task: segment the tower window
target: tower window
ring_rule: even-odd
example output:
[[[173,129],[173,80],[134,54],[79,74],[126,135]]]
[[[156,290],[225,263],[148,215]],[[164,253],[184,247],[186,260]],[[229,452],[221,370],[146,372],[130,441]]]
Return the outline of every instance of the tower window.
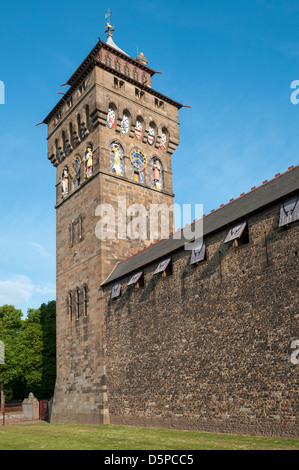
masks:
[[[78,287],[76,290],[76,319],[79,320],[80,314],[80,293]]]
[[[69,320],[72,321],[72,295],[71,291],[68,295],[68,308]]]
[[[121,69],[121,65],[118,59],[116,59],[115,64],[115,70],[119,71],[120,73]]]
[[[87,295],[88,289],[87,285],[84,285],[83,289],[84,297],[84,317],[88,316],[87,315]]]
[[[115,77],[114,80],[114,87],[118,89],[123,89],[124,87],[125,82],[122,80],[120,80]]]
[[[137,70],[135,68],[133,71],[133,79],[137,81],[139,81],[139,75]]]
[[[155,101],[155,107],[158,109],[162,109],[164,105],[163,101],[160,100],[156,98]]]
[[[135,88],[135,94],[136,98],[141,99],[144,97],[145,93],[145,92],[137,88]]]
[[[124,68],[124,74],[129,77],[130,77],[130,69],[128,65],[125,65]]]
[[[110,68],[111,66],[111,62],[112,64],[111,58],[109,54],[106,54],[105,59],[105,64],[109,66]]]
[[[147,75],[145,73],[142,75],[142,84],[147,85],[147,80],[148,82]]]

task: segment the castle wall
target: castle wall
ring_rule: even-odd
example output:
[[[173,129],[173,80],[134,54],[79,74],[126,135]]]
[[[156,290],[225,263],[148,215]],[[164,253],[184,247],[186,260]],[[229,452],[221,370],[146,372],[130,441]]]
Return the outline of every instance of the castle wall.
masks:
[[[249,243],[239,247],[222,245],[230,227],[208,236],[205,240],[207,247],[207,260],[195,265],[190,265],[190,252],[183,250],[172,255],[174,273],[167,277],[152,276],[158,261],[144,268],[145,277],[144,287],[126,288],[130,275],[121,279],[123,296],[114,300],[110,299],[112,285],[104,287],[106,362],[109,416],[111,424],[131,425],[204,431],[267,435],[298,438],[298,366],[291,362],[291,342],[299,338],[298,319],[298,241],[299,223],[279,229],[279,203],[248,218]]]

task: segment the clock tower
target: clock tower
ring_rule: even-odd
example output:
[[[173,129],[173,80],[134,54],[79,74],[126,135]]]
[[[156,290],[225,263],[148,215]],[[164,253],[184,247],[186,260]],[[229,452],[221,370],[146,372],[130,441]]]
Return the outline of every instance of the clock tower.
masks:
[[[100,287],[116,264],[139,251],[163,236],[159,218],[158,233],[151,230],[151,208],[169,207],[170,231],[172,231],[172,214],[173,196],[171,158],[179,142],[178,111],[182,105],[154,90],[151,81],[156,72],[148,66],[148,61],[141,52],[135,60],[116,45],[113,39],[114,27],[110,23],[110,15],[106,29],[107,41],[100,40],[66,83],[68,88],[61,99],[44,121],[48,128],[48,158],[56,169],[57,259],[57,376],[51,422],[63,423],[102,424],[109,423],[109,391],[106,387],[104,317]]]

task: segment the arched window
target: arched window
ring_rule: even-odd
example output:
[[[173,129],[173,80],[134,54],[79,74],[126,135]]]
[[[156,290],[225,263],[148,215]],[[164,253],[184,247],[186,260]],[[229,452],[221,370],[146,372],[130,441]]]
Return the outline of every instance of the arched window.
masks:
[[[130,69],[128,65],[126,64],[124,67],[124,74],[129,77],[130,77]]]
[[[89,132],[93,132],[94,128],[93,123],[93,121],[90,115],[89,110],[89,105],[86,105],[85,110],[86,122],[87,128]]]
[[[56,156],[59,163],[62,161],[62,150],[60,146],[59,147],[58,139],[55,139],[55,146]]]
[[[105,57],[105,63],[106,65],[111,67],[111,58],[109,54],[107,53]]]
[[[163,169],[162,165],[160,161],[157,157],[153,157],[151,161],[151,181],[152,187],[156,189],[161,190],[163,189]]]
[[[68,138],[65,132],[63,131],[62,135],[63,139],[63,150],[65,155],[68,156],[70,155],[71,151],[70,143]]]
[[[73,149],[77,147],[79,143],[79,141],[78,136],[76,131],[73,127],[73,125],[74,124],[70,123],[70,130],[71,144]]]
[[[119,60],[117,58],[115,61],[115,70],[119,71],[120,73],[121,69],[121,64]]]
[[[137,70],[135,68],[133,71],[133,79],[137,81],[139,81],[139,75]]]
[[[147,80],[148,82],[147,76],[144,72],[142,75],[142,84],[147,85]]]
[[[110,168],[111,172],[119,176],[124,176],[124,158],[123,160],[124,152],[123,148],[117,141],[113,141],[110,146]]]

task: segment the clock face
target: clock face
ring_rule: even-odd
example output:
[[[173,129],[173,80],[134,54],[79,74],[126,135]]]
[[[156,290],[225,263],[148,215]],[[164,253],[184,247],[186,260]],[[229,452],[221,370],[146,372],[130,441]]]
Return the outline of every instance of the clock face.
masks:
[[[140,172],[144,170],[146,166],[147,162],[146,158],[141,151],[137,150],[133,150],[131,153],[131,161],[135,171]]]

